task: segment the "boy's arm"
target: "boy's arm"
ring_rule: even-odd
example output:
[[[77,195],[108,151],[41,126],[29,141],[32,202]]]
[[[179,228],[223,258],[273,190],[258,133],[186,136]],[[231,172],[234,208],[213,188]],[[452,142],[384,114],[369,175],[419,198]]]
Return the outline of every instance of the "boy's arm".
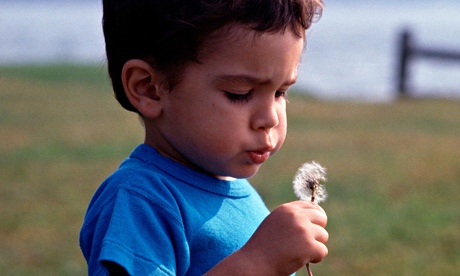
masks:
[[[205,276],[222,275],[258,275],[256,274],[265,275],[269,275],[271,274],[261,273],[261,269],[258,269],[256,265],[245,255],[244,251],[240,249],[235,252],[227,257],[205,274]]]
[[[324,243],[328,240],[328,233],[324,228],[327,222],[327,217],[323,209],[315,203],[301,201],[297,201],[282,205],[273,211],[262,223],[250,239],[243,247],[226,258],[209,271],[206,275],[234,275],[238,274],[251,275],[289,275],[295,272],[307,263],[311,262],[315,263],[320,261],[325,258],[328,252],[327,248]]]

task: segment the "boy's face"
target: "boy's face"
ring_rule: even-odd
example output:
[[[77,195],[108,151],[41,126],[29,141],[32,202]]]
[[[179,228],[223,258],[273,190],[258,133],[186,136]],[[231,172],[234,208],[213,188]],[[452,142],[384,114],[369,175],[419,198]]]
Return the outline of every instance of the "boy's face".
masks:
[[[200,58],[201,64],[191,64],[186,67],[181,78],[181,82],[170,91],[162,96],[163,106],[162,114],[153,121],[155,131],[149,132],[149,124],[146,124],[146,143],[151,145],[162,154],[190,167],[207,172],[218,177],[247,178],[253,176],[268,157],[278,151],[284,142],[286,133],[286,102],[285,95],[290,86],[297,80],[297,70],[303,47],[303,39],[296,36],[289,30],[272,34],[266,33],[259,35],[242,27],[233,27],[229,39],[222,39],[218,46]]]

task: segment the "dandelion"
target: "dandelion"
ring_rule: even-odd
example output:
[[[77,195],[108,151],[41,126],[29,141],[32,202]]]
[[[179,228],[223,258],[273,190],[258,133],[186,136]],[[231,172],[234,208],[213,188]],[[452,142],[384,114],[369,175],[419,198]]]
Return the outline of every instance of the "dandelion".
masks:
[[[317,163],[313,161],[314,162],[303,164],[298,170],[294,178],[293,183],[293,187],[295,195],[301,200],[314,202],[319,203],[326,200],[327,194],[325,188],[319,183],[326,181],[325,175],[327,170]],[[307,263],[306,266],[309,276],[313,276],[309,263]]]
[[[301,200],[314,202],[319,203],[324,201],[327,197],[327,193],[323,185],[319,183],[326,181],[325,175],[327,170],[317,163],[313,161],[314,162],[303,164],[298,170],[294,178],[293,183],[293,187],[295,195]]]

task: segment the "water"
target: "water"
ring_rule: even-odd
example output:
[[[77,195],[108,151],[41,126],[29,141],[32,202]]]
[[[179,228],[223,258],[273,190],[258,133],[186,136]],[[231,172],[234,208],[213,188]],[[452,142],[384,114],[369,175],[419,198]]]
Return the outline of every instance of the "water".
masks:
[[[52,63],[57,62],[100,63],[104,61],[104,44],[101,26],[102,7],[100,1],[94,0],[57,1],[23,0],[0,0],[0,64]]]
[[[460,1],[358,1],[328,0],[322,19],[308,32],[308,48],[302,69],[300,85],[309,88],[321,97],[330,98],[349,98],[367,100],[385,101],[395,97],[397,64],[398,36],[402,28],[410,28],[417,43],[425,47],[446,48],[460,52]],[[458,62],[420,59],[412,64],[410,84],[414,94],[420,96],[460,97],[460,63]]]
[[[460,0],[424,1],[420,0],[392,1],[326,0],[326,7],[322,18],[308,33],[308,45],[303,59],[297,88],[307,89],[319,97],[331,99],[343,98],[370,101],[390,101],[395,95],[397,44],[398,34],[403,27],[411,27],[418,45],[460,50]],[[100,24],[102,13],[102,8],[99,0],[56,0],[52,1],[0,0],[0,64],[20,64],[65,62],[89,64],[103,64],[105,59],[103,38]],[[460,97],[460,63],[431,60],[418,60],[412,64],[410,84],[415,96]]]

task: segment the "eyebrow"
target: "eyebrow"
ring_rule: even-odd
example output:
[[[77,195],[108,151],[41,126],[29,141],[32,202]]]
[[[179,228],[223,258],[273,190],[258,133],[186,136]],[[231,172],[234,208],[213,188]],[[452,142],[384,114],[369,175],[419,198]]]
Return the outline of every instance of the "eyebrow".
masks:
[[[246,83],[256,85],[266,85],[272,83],[272,79],[267,79],[259,78],[249,75],[243,74],[239,74],[241,75],[220,75],[216,77],[216,81],[225,81],[235,83]],[[297,80],[297,76],[294,77],[296,78],[293,78],[283,83],[283,85],[285,85],[289,86],[294,84]]]

